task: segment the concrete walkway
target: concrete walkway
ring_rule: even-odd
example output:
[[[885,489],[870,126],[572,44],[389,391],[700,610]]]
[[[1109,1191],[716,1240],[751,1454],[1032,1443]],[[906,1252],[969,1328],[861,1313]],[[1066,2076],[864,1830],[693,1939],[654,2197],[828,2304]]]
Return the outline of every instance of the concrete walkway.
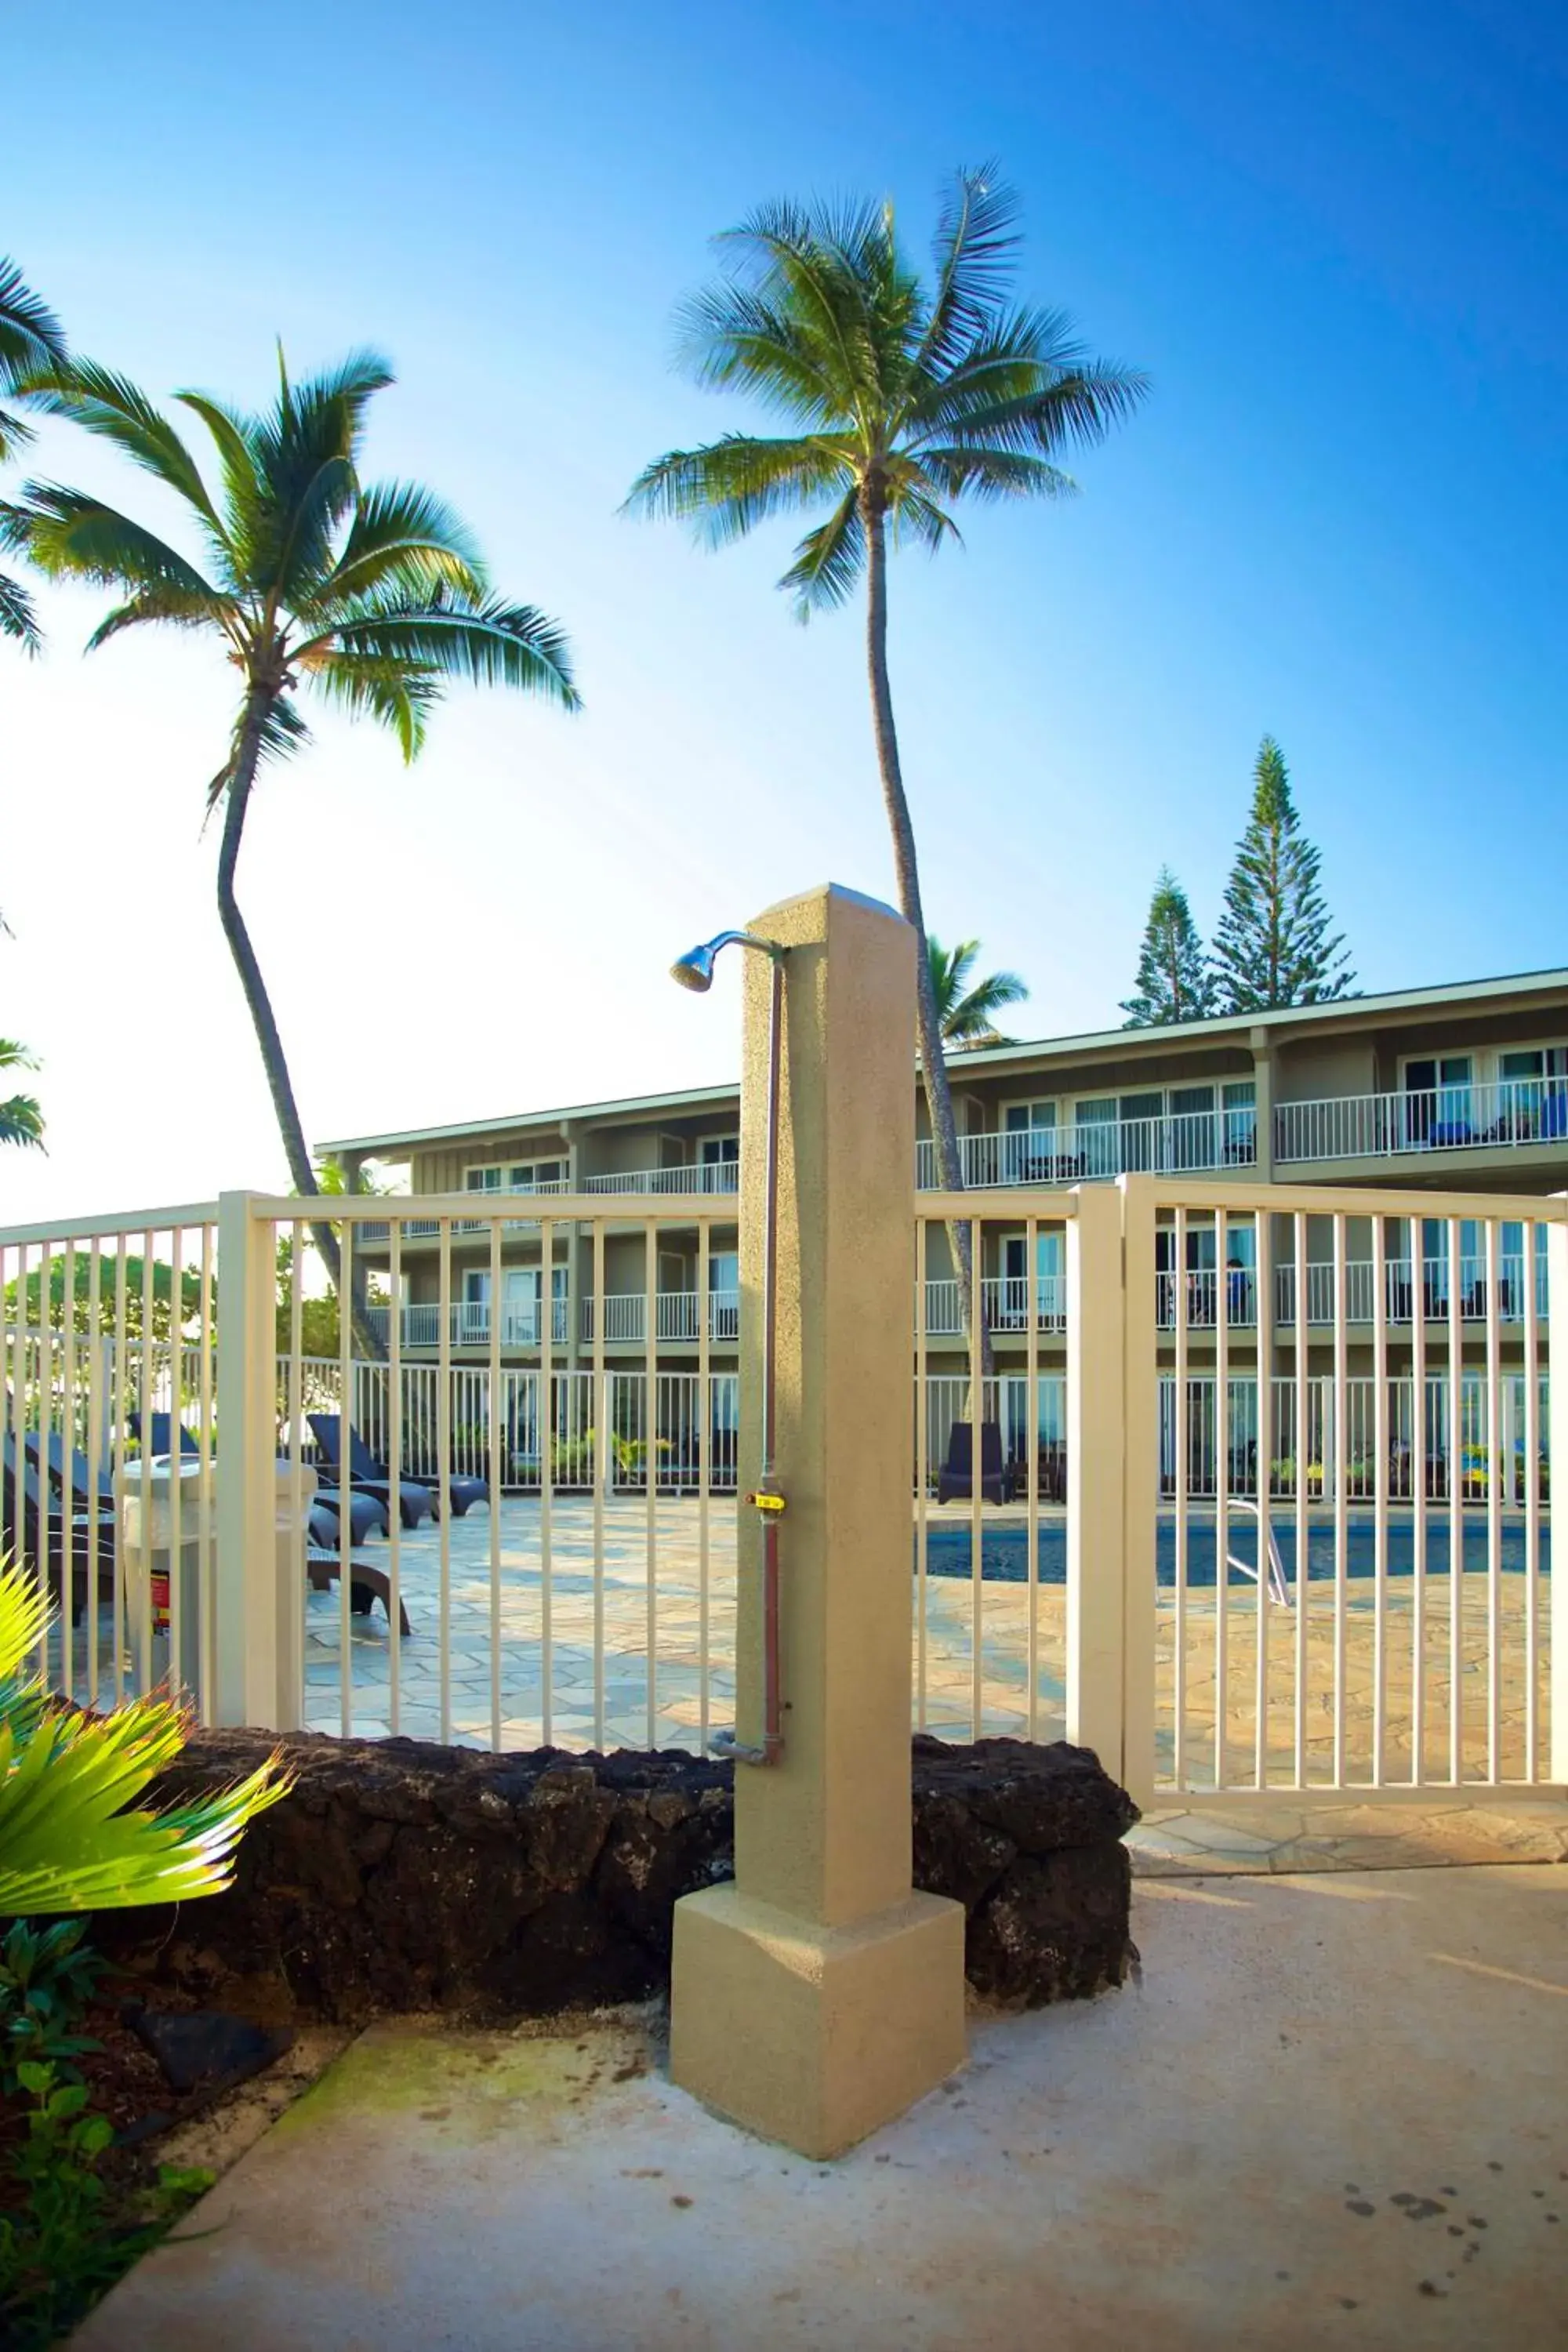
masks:
[[[158,2252],[110,2297],[76,2339],[80,2352],[756,2352],[823,2344],[931,2352],[1122,2352],[1352,2347],[1414,2352],[1552,2352],[1568,2331],[1568,1869],[1531,1864],[1331,1874],[1140,1879],[1134,1903],[1143,1986],[1029,2017],[973,2019],[967,2071],[837,2165],[818,2167],[731,2130],[667,2084],[647,2021],[601,2021],[575,2035],[456,2034],[405,2024],[373,2029],[229,2175],[186,2224],[187,2242]]]

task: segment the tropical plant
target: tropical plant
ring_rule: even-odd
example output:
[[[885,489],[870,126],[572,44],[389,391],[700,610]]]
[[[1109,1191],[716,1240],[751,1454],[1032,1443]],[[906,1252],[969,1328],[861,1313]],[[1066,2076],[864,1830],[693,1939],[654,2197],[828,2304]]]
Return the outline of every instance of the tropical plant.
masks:
[[[43,1150],[44,1119],[37,1098],[28,1094],[17,1093],[0,1100],[0,1144],[16,1144]],[[24,1046],[15,1042],[0,1038],[0,1071],[35,1069],[37,1064]],[[0,592],[5,583],[0,580]]]
[[[68,362],[65,337],[58,320],[25,283],[18,264],[0,254],[0,402],[22,394],[29,380],[44,371],[61,367]],[[30,595],[18,581],[0,572],[0,635],[18,641],[28,654],[37,654],[42,641]],[[33,437],[31,428],[17,414],[0,405],[0,461],[12,457]],[[16,510],[0,501],[0,544],[8,543],[7,524]]]
[[[14,1921],[0,1946],[0,2095],[13,2098],[19,2085],[18,2067],[28,2063],[50,2065],[63,2080],[79,2080],[75,2058],[100,2047],[79,2031],[94,1990],[108,1964],[83,1944],[86,1921],[67,1918],[42,1928],[21,1917]]]
[[[1026,1000],[1028,987],[1016,973],[1005,970],[971,982],[971,975],[981,950],[978,940],[963,940],[948,950],[934,935],[928,936],[927,946],[939,1031],[948,1050],[971,1051],[1016,1043],[995,1029],[994,1015],[1007,1006]]]
[[[118,1329],[121,1271],[123,1267],[124,1318],[127,1339],[140,1342],[145,1327],[157,1343],[184,1335],[201,1317],[202,1276],[198,1267],[182,1265],[176,1301],[173,1265],[161,1257],[148,1260],[134,1253],[100,1256],[95,1277],[91,1255],[84,1248],[75,1255],[72,1266],[70,1326],[76,1333],[111,1335]],[[14,1276],[2,1294],[8,1318],[40,1328],[40,1305],[47,1299],[47,1328],[59,1331],[67,1326],[67,1269],[65,1256],[57,1245],[48,1256],[47,1289],[41,1267],[34,1265],[24,1278]]]
[[[420,751],[429,714],[449,682],[507,686],[544,696],[569,710],[579,704],[563,630],[538,610],[493,594],[472,537],[451,509],[418,484],[362,482],[360,470],[370,401],[394,380],[384,359],[361,351],[323,374],[293,383],[280,357],[279,396],[266,414],[247,415],[204,393],[175,395],[201,421],[215,445],[221,487],[215,494],[182,436],[133,383],[98,364],[77,363],[40,395],[41,404],[111,442],[181,502],[200,561],[92,495],[48,483],[28,483],[10,531],[46,575],[107,585],[120,597],[89,640],[89,651],[130,628],[153,624],[197,632],[222,650],[242,686],[227,755],[206,788],[206,810],[224,812],[216,876],[219,916],[256,1031],[292,1183],[301,1196],[318,1192],[277,1023],[235,891],[236,862],[259,770],[298,753],[310,737],[295,695],[307,687],[327,704],[391,728],[407,761]],[[323,1221],[311,1233],[336,1287],[340,1270],[336,1236]],[[356,1336],[370,1355],[383,1352],[361,1308],[355,1307]]]
[[[1331,919],[1319,882],[1321,853],[1302,833],[1282,751],[1274,738],[1265,735],[1256,761],[1251,815],[1237,851],[1211,957],[1217,1010],[1234,1014],[1339,1000],[1353,992],[1354,976],[1342,936],[1331,931]]]
[[[1134,997],[1121,1003],[1130,1028],[1160,1025],[1205,1018],[1213,1011],[1214,984],[1200,934],[1193,919],[1186,895],[1169,867],[1162,867],[1154,887],[1136,975]]]
[[[221,1891],[230,1883],[233,1853],[247,1822],[286,1792],[288,1781],[271,1759],[233,1788],[154,1814],[134,1801],[184,1744],[189,1718],[167,1699],[143,1698],[99,1717],[49,1701],[40,1682],[23,1676],[23,1665],[46,1640],[52,1612],[34,1579],[0,1559],[0,1916],[68,1913],[187,1900]]]
[[[689,520],[710,546],[727,545],[771,518],[827,510],[801,541],[781,582],[801,619],[844,604],[864,579],[871,719],[901,912],[917,930],[918,1037],[940,1184],[961,1190],[963,1174],[926,936],[914,831],[902,772],[888,666],[888,539],[933,551],[960,536],[948,507],[963,497],[991,502],[1064,496],[1075,487],[1058,461],[1068,448],[1096,445],[1143,396],[1143,377],[1087,358],[1061,311],[1016,306],[1012,294],[1019,205],[989,166],[957,172],[941,204],[931,279],[923,280],[900,244],[890,203],[768,204],[718,240],[731,269],[685,304],[679,321],[679,360],[701,385],[751,394],[781,419],[783,433],[766,438],[735,431],[700,447],[669,451],[645,468],[626,501],[630,512]],[[960,1223],[952,1238],[966,1269],[970,1229]]]

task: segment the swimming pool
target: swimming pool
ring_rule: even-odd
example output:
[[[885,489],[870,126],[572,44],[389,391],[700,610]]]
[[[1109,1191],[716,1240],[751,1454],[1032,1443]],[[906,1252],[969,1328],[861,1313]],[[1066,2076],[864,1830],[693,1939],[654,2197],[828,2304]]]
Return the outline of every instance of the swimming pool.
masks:
[[[1026,1582],[1028,1531],[1022,1524],[984,1525],[982,1536],[982,1575],[984,1580]],[[934,1576],[969,1578],[973,1572],[970,1526],[931,1525],[927,1536],[927,1570]],[[1189,1588],[1215,1585],[1215,1530],[1212,1518],[1188,1523],[1186,1580]],[[1037,1576],[1040,1583],[1060,1585],[1066,1581],[1066,1528],[1058,1520],[1039,1527]],[[1374,1529],[1373,1521],[1357,1519],[1347,1526],[1347,1578],[1368,1580],[1374,1575]],[[1313,1523],[1309,1528],[1307,1560],[1308,1582],[1331,1582],[1336,1573],[1332,1523]],[[1414,1529],[1409,1520],[1391,1526],[1388,1537],[1388,1573],[1392,1580],[1413,1575]],[[1175,1524],[1164,1515],[1158,1523],[1156,1569],[1158,1584],[1173,1588],[1175,1580]],[[1446,1576],[1448,1569],[1448,1525],[1435,1515],[1427,1521],[1426,1573]],[[1463,1534],[1462,1564],[1467,1572],[1483,1571],[1489,1565],[1486,1525],[1467,1520]],[[1523,1525],[1510,1522],[1501,1533],[1501,1568],[1505,1574],[1521,1575],[1526,1566]],[[1231,1523],[1227,1553],[1251,1565],[1257,1558],[1258,1528],[1249,1517]],[[1294,1580],[1296,1567],[1296,1529],[1282,1515],[1274,1523],[1275,1538],[1286,1578]],[[1231,1565],[1228,1584],[1250,1589],[1254,1578]],[[1544,1572],[1550,1567],[1550,1533],[1542,1526],[1540,1559]]]

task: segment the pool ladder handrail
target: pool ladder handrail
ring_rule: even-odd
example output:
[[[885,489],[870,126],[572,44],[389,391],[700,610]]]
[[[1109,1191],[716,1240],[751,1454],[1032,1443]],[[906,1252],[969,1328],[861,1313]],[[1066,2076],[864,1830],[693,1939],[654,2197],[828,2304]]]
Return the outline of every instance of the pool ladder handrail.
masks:
[[[1258,1522],[1260,1543],[1266,1528],[1268,1559],[1268,1587],[1269,1598],[1277,1606],[1290,1606],[1290,1596],[1271,1518],[1266,1520],[1262,1504],[1247,1498],[1232,1496],[1229,1507],[1234,1511],[1251,1511]],[[1260,1580],[1258,1565],[1247,1563],[1234,1553],[1228,1553],[1226,1565],[1255,1581]]]

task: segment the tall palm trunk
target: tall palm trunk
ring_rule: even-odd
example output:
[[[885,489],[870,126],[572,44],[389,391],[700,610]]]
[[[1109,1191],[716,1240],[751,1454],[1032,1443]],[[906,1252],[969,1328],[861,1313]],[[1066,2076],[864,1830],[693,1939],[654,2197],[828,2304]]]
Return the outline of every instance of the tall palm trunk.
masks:
[[[235,877],[243,828],[268,714],[276,695],[259,683],[249,689],[238,751],[228,787],[217,874],[217,899],[222,925],[252,1018],[292,1182],[300,1196],[320,1195],[320,1188],[303,1135],[280,1037],[260,969],[235,895]],[[382,1360],[385,1349],[371,1325],[362,1276],[354,1267],[346,1300],[338,1241],[329,1223],[312,1221],[310,1231],[340,1300],[340,1309],[347,1308],[357,1349],[371,1360]]]
[[[868,545],[867,653],[876,750],[891,840],[900,911],[916,932],[917,1035],[939,1183],[948,1192],[965,1189],[924,922],[915,840],[902,778],[888,668],[885,512],[873,488],[862,497],[862,513]],[[973,1225],[960,1221],[947,1226],[957,1276],[961,1318],[965,1339],[972,1344]],[[982,1377],[991,1379],[994,1370],[990,1335],[983,1317],[981,1333]],[[981,1419],[977,1399],[970,1400],[971,1422]]]

